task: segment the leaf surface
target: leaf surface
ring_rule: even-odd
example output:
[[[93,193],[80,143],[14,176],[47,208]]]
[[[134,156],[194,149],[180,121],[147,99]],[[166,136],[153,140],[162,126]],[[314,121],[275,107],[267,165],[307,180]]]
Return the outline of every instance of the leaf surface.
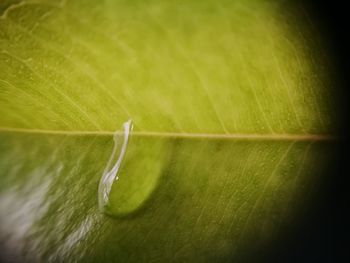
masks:
[[[293,224],[293,218],[301,212],[321,179],[317,175],[331,162],[332,138],[336,108],[329,90],[328,61],[312,25],[305,26],[301,21],[309,21],[291,7],[277,1],[193,1],[62,1],[5,1],[0,4],[0,181],[0,239],[4,260],[33,261],[154,262],[204,262],[242,260],[253,251],[277,238],[283,229]],[[111,192],[107,214],[100,211],[97,204],[97,187],[113,148],[113,134],[127,119],[133,119],[134,126],[126,153]]]

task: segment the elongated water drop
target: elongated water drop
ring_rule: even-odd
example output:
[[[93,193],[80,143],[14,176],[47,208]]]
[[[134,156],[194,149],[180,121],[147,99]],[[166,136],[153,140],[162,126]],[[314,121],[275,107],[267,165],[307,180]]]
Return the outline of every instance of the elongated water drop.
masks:
[[[154,193],[162,174],[163,166],[168,163],[171,156],[174,141],[158,136],[146,136],[143,134],[137,133],[131,136],[132,124],[130,120],[123,124],[122,130],[115,132],[113,138],[114,145],[113,149],[99,183],[98,194],[98,205],[100,210],[105,214],[109,216],[118,218],[135,215],[142,207],[146,207],[147,200],[151,201],[152,193]],[[109,146],[106,150],[110,151]]]
[[[114,146],[110,157],[99,183],[98,194],[98,203],[100,210],[104,211],[107,204],[108,204],[110,192],[114,181],[118,180],[118,172],[127,148],[129,137],[130,132],[132,129],[132,122],[133,121],[129,120],[123,124],[122,128],[122,132],[118,131],[115,132],[113,138],[114,142]],[[111,168],[115,159],[116,161],[113,167]]]

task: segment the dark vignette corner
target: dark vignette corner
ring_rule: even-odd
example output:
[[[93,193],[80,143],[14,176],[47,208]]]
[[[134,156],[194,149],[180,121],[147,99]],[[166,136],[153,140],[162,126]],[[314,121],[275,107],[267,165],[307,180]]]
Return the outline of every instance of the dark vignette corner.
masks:
[[[275,242],[266,249],[260,250],[248,261],[259,262],[349,262],[347,250],[348,223],[346,198],[348,190],[347,177],[350,173],[349,164],[349,137],[350,131],[349,126],[350,122],[349,115],[350,111],[349,62],[348,24],[348,10],[345,3],[311,0],[291,0],[287,3],[302,8],[313,21],[321,34],[321,38],[336,70],[332,75],[332,83],[336,84],[329,88],[336,98],[337,113],[336,128],[338,138],[330,166],[322,172],[325,179],[320,192],[312,202],[307,213],[299,223],[285,234],[282,242]]]

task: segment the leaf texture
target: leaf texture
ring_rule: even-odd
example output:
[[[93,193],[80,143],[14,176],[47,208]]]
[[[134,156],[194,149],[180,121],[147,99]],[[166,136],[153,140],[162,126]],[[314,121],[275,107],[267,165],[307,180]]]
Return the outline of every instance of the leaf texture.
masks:
[[[332,137],[337,109],[329,89],[331,82],[327,72],[331,66],[313,25],[306,23],[309,19],[281,1],[88,1],[5,1],[0,4],[0,243],[4,261],[103,262],[220,262],[244,261],[252,252],[274,240],[307,208],[308,201],[322,181],[321,172],[330,163],[334,144]],[[133,119],[134,129],[116,181],[112,187],[107,215],[99,210],[97,203],[98,184],[113,148],[113,133],[128,119]]]

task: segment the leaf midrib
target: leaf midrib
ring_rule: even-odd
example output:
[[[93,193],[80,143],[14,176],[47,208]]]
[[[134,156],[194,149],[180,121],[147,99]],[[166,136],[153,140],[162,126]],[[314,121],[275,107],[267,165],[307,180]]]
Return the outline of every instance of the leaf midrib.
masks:
[[[168,137],[172,138],[215,139],[239,139],[262,140],[276,140],[299,141],[325,141],[338,139],[335,136],[326,134],[265,134],[249,133],[245,134],[241,133],[235,133],[231,134],[223,133],[224,134],[216,133],[191,133],[183,132],[179,133],[175,132],[168,132],[146,131],[132,131],[131,135],[135,136],[146,137]],[[55,130],[33,129],[20,128],[4,127],[0,127],[0,133],[2,132],[11,133],[9,132],[17,133],[36,134],[59,135],[67,135],[86,136],[90,135],[101,136],[111,136],[117,133],[122,134],[122,131],[84,131],[80,130],[75,131],[71,130]]]

